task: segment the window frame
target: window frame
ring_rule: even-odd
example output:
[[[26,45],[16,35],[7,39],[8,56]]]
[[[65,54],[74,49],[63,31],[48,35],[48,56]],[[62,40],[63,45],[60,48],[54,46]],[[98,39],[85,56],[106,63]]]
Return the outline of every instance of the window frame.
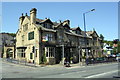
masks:
[[[30,32],[28,34],[28,40],[33,40],[34,38],[34,31]],[[32,37],[31,38],[31,36],[32,36]]]
[[[30,53],[30,59],[33,59],[33,53]]]

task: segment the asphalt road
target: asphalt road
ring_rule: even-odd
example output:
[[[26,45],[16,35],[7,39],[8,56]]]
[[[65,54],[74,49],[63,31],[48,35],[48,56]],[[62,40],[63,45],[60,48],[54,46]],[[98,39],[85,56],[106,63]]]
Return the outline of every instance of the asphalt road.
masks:
[[[113,78],[113,76],[118,76],[118,63],[116,63],[102,64],[87,66],[82,66],[68,67],[70,68],[66,67],[54,67],[50,66],[44,67],[31,67],[15,64],[6,62],[0,62],[1,63],[2,63],[2,68],[0,68],[0,70],[2,70],[2,78]],[[1,75],[1,72],[0,73]]]

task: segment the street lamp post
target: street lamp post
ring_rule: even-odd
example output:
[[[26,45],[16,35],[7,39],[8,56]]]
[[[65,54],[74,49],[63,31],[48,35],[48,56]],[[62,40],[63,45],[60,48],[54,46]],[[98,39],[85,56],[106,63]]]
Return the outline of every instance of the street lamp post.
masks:
[[[78,46],[79,56],[79,65],[80,63],[80,56],[81,58],[80,53],[80,46]]]
[[[62,45],[62,53],[63,57],[62,55],[63,59],[63,66],[64,64],[64,45]]]
[[[86,36],[87,38],[86,33],[86,23],[85,14],[86,14],[92,11],[95,11],[95,9],[93,9],[89,11],[84,13],[83,14],[84,26],[84,33],[85,31],[84,37],[85,47],[86,59],[86,64],[88,64],[88,54],[87,45],[87,41]]]

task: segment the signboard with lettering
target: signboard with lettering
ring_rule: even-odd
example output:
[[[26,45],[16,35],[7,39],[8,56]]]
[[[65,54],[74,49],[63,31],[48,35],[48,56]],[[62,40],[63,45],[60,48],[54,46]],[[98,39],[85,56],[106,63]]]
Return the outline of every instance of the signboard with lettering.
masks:
[[[43,36],[42,39],[43,43],[44,42],[48,41],[48,36]]]

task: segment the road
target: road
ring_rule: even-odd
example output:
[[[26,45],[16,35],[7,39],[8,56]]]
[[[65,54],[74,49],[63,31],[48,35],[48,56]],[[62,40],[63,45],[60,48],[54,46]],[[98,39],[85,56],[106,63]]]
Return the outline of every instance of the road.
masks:
[[[82,66],[68,67],[70,68],[61,66],[57,67],[48,66],[44,67],[31,67],[15,64],[6,62],[2,62],[2,68],[1,67],[0,69],[2,69],[2,74],[2,78],[113,78],[113,76],[117,76],[118,74],[118,63],[116,63],[102,64],[87,66]]]

